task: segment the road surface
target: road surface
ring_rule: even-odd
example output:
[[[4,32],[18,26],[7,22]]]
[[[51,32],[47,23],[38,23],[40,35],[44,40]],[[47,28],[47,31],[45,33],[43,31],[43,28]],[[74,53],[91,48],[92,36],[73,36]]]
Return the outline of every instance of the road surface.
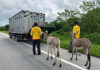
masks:
[[[32,50],[32,41],[29,41],[17,42],[16,39],[10,39],[8,34],[2,33],[0,33],[0,70],[85,70],[87,69],[82,66],[85,64],[86,60],[86,56],[83,54],[82,53],[80,57],[78,54],[78,60],[75,60],[75,54],[73,59],[74,60],[70,61],[71,55],[72,54],[67,52],[69,51],[61,48],[61,50],[60,50],[61,52],[62,62],[62,66],[60,69],[59,64],[59,60],[57,60],[57,62],[55,66],[53,66],[54,58],[52,59],[46,60],[47,54],[47,45],[42,43],[41,42],[41,46],[42,54],[40,55],[33,55]],[[92,66],[90,70],[100,70],[100,58],[92,57],[90,58],[92,59],[91,62]]]

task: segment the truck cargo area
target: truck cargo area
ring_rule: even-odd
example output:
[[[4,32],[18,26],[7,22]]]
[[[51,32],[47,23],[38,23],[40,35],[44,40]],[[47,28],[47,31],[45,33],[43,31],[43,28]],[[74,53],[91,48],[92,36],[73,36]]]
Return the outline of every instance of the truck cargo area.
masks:
[[[33,26],[35,22],[37,22],[39,27],[44,31],[44,30],[48,30],[49,32],[49,33],[55,30],[55,26],[53,27],[46,27],[45,24],[45,14],[43,13],[33,12],[25,10],[22,10],[16,14],[9,19],[9,35],[11,39],[13,35],[17,40],[17,41],[26,40],[31,40],[30,31]]]

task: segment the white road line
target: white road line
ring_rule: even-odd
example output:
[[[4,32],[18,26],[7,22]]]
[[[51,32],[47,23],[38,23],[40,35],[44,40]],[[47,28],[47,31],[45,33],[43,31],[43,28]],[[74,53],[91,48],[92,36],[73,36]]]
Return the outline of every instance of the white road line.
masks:
[[[88,69],[82,68],[82,67],[70,62],[63,59],[60,60],[65,63],[66,63],[75,67],[82,70],[86,70]],[[32,46],[23,42],[20,42],[30,47],[32,47]],[[48,53],[42,50],[41,51],[42,53],[47,54],[48,54]],[[55,57],[54,54],[53,57]]]

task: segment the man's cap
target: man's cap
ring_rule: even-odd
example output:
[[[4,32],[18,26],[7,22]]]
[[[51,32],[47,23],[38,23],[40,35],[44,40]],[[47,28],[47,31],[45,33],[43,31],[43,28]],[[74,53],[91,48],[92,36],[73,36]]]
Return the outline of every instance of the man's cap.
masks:
[[[75,24],[77,24],[76,20],[74,23]]]
[[[35,21],[34,26],[37,26],[37,23]]]

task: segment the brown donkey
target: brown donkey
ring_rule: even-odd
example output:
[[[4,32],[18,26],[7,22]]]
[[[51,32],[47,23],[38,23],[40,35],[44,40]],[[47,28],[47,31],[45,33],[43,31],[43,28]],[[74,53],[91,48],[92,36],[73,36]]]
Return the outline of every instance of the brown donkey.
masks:
[[[49,58],[49,50],[50,48],[51,56],[51,60],[52,58],[52,48],[53,48],[55,55],[55,60],[53,64],[54,66],[56,63],[56,58],[59,57],[60,59],[60,63],[59,67],[63,66],[61,65],[61,61],[60,48],[60,40],[56,37],[52,37],[48,35],[48,31],[45,32],[43,32],[43,39],[47,41],[48,48],[48,52],[47,61]],[[57,47],[57,54],[55,53],[56,49]]]
[[[85,53],[87,57],[87,60],[85,65],[83,66],[87,66],[89,61],[89,65],[87,69],[90,69],[91,65],[91,61],[90,52],[92,47],[92,43],[90,42],[91,41],[85,38],[75,38],[75,35],[79,32],[74,33],[70,32],[72,35],[72,41],[73,51],[72,56],[70,60],[74,59],[73,58],[73,56],[75,48],[76,48],[76,61],[77,59],[77,49],[83,49],[83,50]]]

